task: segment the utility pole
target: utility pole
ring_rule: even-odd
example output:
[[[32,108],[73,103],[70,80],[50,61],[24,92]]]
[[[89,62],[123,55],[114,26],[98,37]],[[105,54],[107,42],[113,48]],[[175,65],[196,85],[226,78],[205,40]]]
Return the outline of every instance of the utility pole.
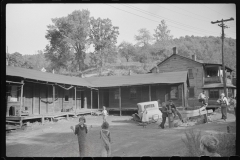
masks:
[[[211,23],[213,24],[218,23],[222,23],[217,25],[221,27],[222,27],[222,60],[223,74],[223,80],[224,92],[225,96],[227,96],[226,87],[226,74],[225,70],[224,57],[224,53],[223,49],[224,43],[224,28],[230,28],[226,26],[223,22],[234,20],[233,18],[229,18],[231,19],[227,19],[223,20],[223,19],[219,21],[218,20],[214,22],[212,21]]]

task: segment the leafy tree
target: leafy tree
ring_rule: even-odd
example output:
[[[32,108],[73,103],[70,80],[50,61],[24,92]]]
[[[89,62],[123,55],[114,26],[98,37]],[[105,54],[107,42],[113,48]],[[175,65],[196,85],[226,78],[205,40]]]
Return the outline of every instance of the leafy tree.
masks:
[[[90,30],[90,39],[95,49],[95,51],[91,54],[91,58],[100,70],[100,75],[101,73],[102,67],[104,67],[104,65],[109,54],[109,49],[110,51],[117,42],[117,38],[119,34],[118,27],[112,25],[112,23],[110,19],[102,19],[100,18],[96,19],[93,17],[91,17],[90,20],[90,25],[91,23]]]
[[[18,53],[20,52],[16,52],[12,54],[9,54],[8,57],[8,65],[11,66],[20,67],[24,64],[24,60],[22,54]]]
[[[155,31],[155,34],[153,36],[155,37],[156,41],[158,41],[162,42],[172,40],[173,36],[170,35],[170,30],[168,30],[168,28],[164,20],[161,21],[161,22],[154,31]]]
[[[120,55],[125,58],[126,58],[127,62],[129,61],[132,56],[134,56],[135,52],[135,48],[134,47],[131,43],[123,41],[118,47]]]
[[[85,51],[89,44],[90,22],[90,12],[87,10],[81,10],[83,11],[78,10],[73,12],[66,17],[52,19],[53,25],[49,25],[48,28],[47,33],[45,37],[49,40],[50,44],[46,46],[45,54],[47,59],[48,59],[52,62],[54,67],[58,68],[63,67],[69,70],[68,66],[69,67],[77,70],[81,72],[84,67]],[[69,66],[65,64],[71,65]]]
[[[152,37],[150,33],[146,28],[143,28],[138,31],[139,32],[138,35],[135,35],[135,40],[137,41],[137,45],[140,46],[145,46],[149,45],[153,38]]]

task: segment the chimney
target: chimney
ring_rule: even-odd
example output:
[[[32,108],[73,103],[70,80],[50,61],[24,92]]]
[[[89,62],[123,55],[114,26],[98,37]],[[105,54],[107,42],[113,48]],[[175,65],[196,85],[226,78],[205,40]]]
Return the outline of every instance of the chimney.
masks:
[[[196,61],[196,55],[194,53],[192,56],[192,60]]]
[[[177,48],[175,47],[173,47],[173,54],[177,54]]]

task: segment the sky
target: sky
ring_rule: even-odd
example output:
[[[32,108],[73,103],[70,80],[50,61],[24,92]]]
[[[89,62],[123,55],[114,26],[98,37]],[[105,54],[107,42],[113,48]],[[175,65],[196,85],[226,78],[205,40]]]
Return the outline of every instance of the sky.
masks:
[[[24,55],[28,55],[37,54],[38,49],[44,51],[45,48],[49,43],[45,36],[47,32],[47,26],[52,24],[52,18],[57,18],[64,17],[76,10],[89,9],[91,17],[104,19],[108,18],[112,21],[112,25],[119,27],[119,35],[117,39],[117,45],[124,41],[134,44],[136,43],[134,36],[138,34],[139,29],[144,28],[150,31],[151,34],[154,34],[154,30],[164,19],[173,38],[185,37],[186,35],[191,36],[198,36],[202,37],[207,36],[220,36],[222,31],[218,24],[212,24],[211,21],[234,18],[235,19],[224,23],[229,27],[224,30],[226,37],[236,39],[236,8],[235,4],[225,3],[205,3],[197,4],[181,3],[175,4],[173,3],[169,4],[163,3],[123,3],[119,4],[115,3],[83,4],[85,3],[67,4],[30,4],[6,4],[6,52],[11,53],[18,52]]]

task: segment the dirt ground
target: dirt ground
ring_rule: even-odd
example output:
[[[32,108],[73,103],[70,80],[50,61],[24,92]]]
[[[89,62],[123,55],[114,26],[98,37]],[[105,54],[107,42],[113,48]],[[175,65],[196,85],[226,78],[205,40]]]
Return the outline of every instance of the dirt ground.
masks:
[[[215,114],[211,116],[212,122],[204,124],[195,125],[191,126],[191,123],[185,124],[185,126],[181,126],[171,129],[167,127],[164,129],[159,129],[158,126],[161,120],[155,123],[150,124],[145,128],[138,125],[138,122],[133,121],[131,116],[108,116],[107,122],[109,122],[112,141],[112,156],[119,156],[123,157],[136,156],[138,157],[143,156],[159,157],[168,156],[184,156],[186,151],[184,144],[181,139],[185,137],[184,132],[190,129],[200,130],[204,133],[216,133],[227,132],[227,126],[236,126],[234,114],[228,114],[228,120],[226,121],[220,120],[221,115],[218,111]],[[35,123],[28,127],[7,133],[6,138],[6,156],[9,157],[79,157],[77,138],[69,127],[78,123],[78,118],[71,118],[68,120],[63,119],[56,122],[48,122],[43,125]],[[101,157],[101,149],[100,128],[102,121],[102,116],[96,116],[86,115],[86,121],[89,131],[87,136],[88,142],[88,156],[93,157]],[[234,133],[237,130],[233,129]]]

